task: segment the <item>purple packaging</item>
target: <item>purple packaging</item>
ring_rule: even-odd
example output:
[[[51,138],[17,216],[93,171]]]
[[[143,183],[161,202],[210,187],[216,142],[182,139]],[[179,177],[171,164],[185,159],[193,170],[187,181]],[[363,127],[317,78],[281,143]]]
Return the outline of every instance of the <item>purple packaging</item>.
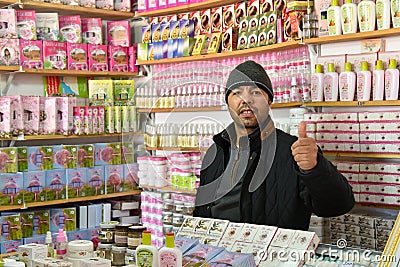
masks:
[[[45,244],[46,235],[37,235],[39,236],[35,236],[23,238],[23,243],[24,245],[36,243],[34,244]]]
[[[53,150],[52,146],[29,146],[28,149],[28,171],[48,170],[52,170],[53,168]]]
[[[131,1],[129,0],[114,0],[114,9],[117,11],[130,12],[131,10]]]
[[[127,72],[128,70],[128,48],[126,47],[114,46],[110,46],[108,47],[109,57],[109,69],[110,71],[123,72]]]
[[[179,37],[182,38],[190,37],[194,37],[194,21],[192,20],[181,20],[180,23],[180,30]]]
[[[18,39],[0,39],[0,52],[1,50],[0,57],[0,65],[11,66],[18,66],[19,64],[19,52],[20,54],[19,47],[19,43]]]
[[[13,101],[9,98],[4,97],[0,97],[0,114],[1,118],[0,123],[0,137],[3,138],[7,138],[11,136],[12,135],[11,120],[11,101]]]
[[[35,10],[16,10],[17,28],[17,35],[19,39],[32,40],[36,40],[36,17]]]
[[[88,47],[88,58],[89,70],[94,71],[108,71],[108,54],[107,45],[97,45],[89,44]]]
[[[43,61],[42,57],[43,49],[42,41],[35,41],[19,39],[20,55],[20,64],[22,68],[31,69],[43,69]]]
[[[40,107],[39,109],[40,104],[39,97],[37,96],[21,96],[21,100],[23,111],[24,135],[25,134],[30,135],[37,135],[39,132],[39,127]]]
[[[81,35],[82,30],[81,27],[81,19],[79,15],[75,15],[77,16],[59,16],[59,41],[61,42],[76,43],[80,43],[82,42]]]
[[[151,36],[152,38],[152,32],[151,34],[152,28],[153,23],[152,25],[147,25],[142,27],[142,31],[141,40],[142,43],[151,43],[152,41]]]
[[[96,0],[96,8],[100,9],[109,10],[113,10],[114,8],[114,4],[113,0]]]
[[[58,14],[56,13],[36,13],[36,27],[37,39],[40,40],[57,41],[58,39],[59,33],[59,29]]]
[[[108,45],[118,46],[129,47],[130,45],[130,22],[128,21],[108,21],[107,24],[107,35]]]
[[[135,45],[130,47],[129,46],[128,53],[128,61],[129,59],[128,66],[128,71],[131,72],[138,72],[138,66],[136,65],[137,53],[137,45]]]
[[[53,200],[66,199],[67,197],[67,183],[66,174],[65,170],[50,170],[46,171],[46,200],[49,201]]]
[[[40,111],[39,132],[39,134],[46,135],[52,135],[56,133],[56,102],[56,98],[54,97],[40,97],[40,103],[39,107]]]
[[[66,44],[65,42],[47,41],[43,41],[43,53],[44,69],[50,69],[65,70],[67,61]]]
[[[5,254],[9,253],[18,252],[18,247],[23,244],[22,243],[21,240],[10,240],[6,241],[2,241],[0,245],[0,252],[1,254]]]
[[[23,112],[22,105],[21,96],[7,96],[5,97],[11,99],[11,114],[13,114],[13,116],[11,116],[11,128],[13,132],[13,135],[16,135],[23,134],[24,130],[23,119]]]
[[[85,188],[84,188],[87,183],[86,172],[86,168],[77,168],[75,169],[68,169],[67,168],[66,173],[68,184],[68,198],[86,197],[85,192],[86,192]]]
[[[54,157],[53,162],[53,169],[73,169],[77,168],[78,149],[76,145],[57,145],[53,146],[53,153]]]
[[[23,203],[23,174],[19,172],[15,173],[6,173],[0,174],[0,189],[2,193],[4,196],[1,200],[0,204],[1,206],[12,205],[22,205]]]
[[[157,42],[153,42],[154,59],[154,60],[158,60],[163,58],[163,41],[159,41]]]
[[[180,21],[174,21],[170,22],[170,38],[173,39],[177,39],[179,37],[180,31]]]
[[[84,7],[95,8],[96,6],[96,1],[94,0],[80,0],[79,3],[80,6]]]
[[[87,44],[79,44],[67,43],[67,54],[68,60],[67,69],[70,70],[88,70],[87,55]]]
[[[105,166],[105,172],[106,190],[106,194],[110,194],[120,192],[124,191],[123,190],[123,185],[122,187],[123,179],[123,170],[122,165],[107,165],[109,166]]]
[[[95,150],[95,166],[108,165],[116,165],[121,164],[121,144],[117,142],[118,143],[96,143],[94,144]]]
[[[0,31],[0,38],[4,38],[13,39],[17,38],[17,35],[16,22],[17,24],[15,10],[13,9],[0,9],[0,26],[1,24]]]
[[[31,171],[29,172],[24,172],[23,179],[24,180],[23,185],[24,202],[27,203],[39,202],[43,202],[46,201],[46,193],[45,189],[46,185],[46,172],[44,171]]]
[[[91,168],[86,168],[87,174],[86,173],[87,180],[87,184],[89,187],[86,193],[87,196],[92,195],[94,196],[101,195],[105,194],[105,181],[104,166],[95,166]],[[88,192],[92,191],[92,193]]]
[[[101,45],[102,43],[102,22],[101,18],[83,18],[81,19],[82,31],[82,41],[83,43],[92,44],[96,44]]]
[[[151,39],[153,43],[156,42],[162,41],[161,40],[161,28],[160,24],[151,24]]]

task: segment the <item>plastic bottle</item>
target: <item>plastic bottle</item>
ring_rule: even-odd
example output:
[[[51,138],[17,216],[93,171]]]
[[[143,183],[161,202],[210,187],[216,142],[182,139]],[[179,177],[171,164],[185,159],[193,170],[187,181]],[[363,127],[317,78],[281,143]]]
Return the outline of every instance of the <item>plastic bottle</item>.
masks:
[[[154,246],[151,243],[151,231],[147,230],[142,233],[142,245],[139,245],[136,249],[136,265],[140,267],[158,267],[159,256],[158,255],[158,249]]]
[[[376,0],[376,18],[377,28],[378,30],[389,29],[390,27],[390,16],[391,18],[390,11],[390,7],[391,5],[390,0]]]
[[[46,243],[48,251],[47,253],[47,257],[54,258],[54,246],[52,238],[52,235],[50,231],[47,231],[45,241],[45,245]]]
[[[400,28],[400,0],[391,0],[391,14],[392,18],[393,28]]]
[[[343,101],[353,101],[354,99],[355,90],[356,84],[356,76],[354,72],[352,72],[352,65],[349,61],[345,63],[344,71],[340,73],[339,78],[339,84],[340,100]]]
[[[296,102],[300,101],[299,89],[297,85],[296,77],[294,76],[293,75],[291,82],[290,101],[292,102]]]
[[[64,233],[63,229],[59,229],[58,235],[56,238],[56,250],[57,258],[60,259],[64,259],[67,253],[67,247],[66,236]]]
[[[338,0],[332,0],[331,5],[327,10],[328,30],[329,35],[331,36],[340,35],[342,34],[341,21],[341,8],[339,7]]]
[[[166,233],[166,246],[160,249],[159,254],[159,266],[162,267],[182,267],[182,251],[178,248],[175,247],[174,237],[174,233]]]
[[[360,32],[372,31],[375,30],[375,21],[376,23],[375,14],[375,4],[373,1],[369,0],[362,0],[358,5],[358,17]]]
[[[341,16],[342,32],[343,34],[356,33],[357,31],[358,22],[357,17],[357,5],[353,3],[352,4],[352,0],[346,0],[345,5],[344,3],[341,7]]]
[[[383,64],[382,60],[377,60],[376,64],[375,69],[373,72],[373,81],[372,88],[373,96],[373,100],[383,100],[384,94],[385,85],[384,81],[385,73],[383,69]]]
[[[397,68],[397,63],[395,59],[390,59],[390,62],[388,68],[385,72],[385,99],[388,100],[396,100],[398,99],[399,89],[399,71]]]
[[[324,74],[323,82],[324,92],[325,101],[337,101],[338,97],[338,75],[335,71],[335,67],[333,63],[329,63],[328,66],[328,72]]]
[[[362,101],[368,101],[370,100],[371,92],[371,73],[368,68],[368,62],[363,61],[362,63],[361,61],[361,70],[357,72],[357,100]]]
[[[324,94],[323,77],[324,77],[322,65],[320,64],[316,64],[315,67],[315,73],[312,74],[311,81],[311,100],[314,102],[323,101],[324,99]]]

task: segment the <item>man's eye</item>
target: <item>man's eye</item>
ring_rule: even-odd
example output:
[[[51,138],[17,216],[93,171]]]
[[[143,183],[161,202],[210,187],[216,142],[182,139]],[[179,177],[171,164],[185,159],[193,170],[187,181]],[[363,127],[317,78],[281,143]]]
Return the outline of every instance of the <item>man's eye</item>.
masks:
[[[240,92],[232,92],[234,96],[235,95],[240,95]]]
[[[253,91],[252,93],[255,95],[261,95],[262,94],[261,91]]]

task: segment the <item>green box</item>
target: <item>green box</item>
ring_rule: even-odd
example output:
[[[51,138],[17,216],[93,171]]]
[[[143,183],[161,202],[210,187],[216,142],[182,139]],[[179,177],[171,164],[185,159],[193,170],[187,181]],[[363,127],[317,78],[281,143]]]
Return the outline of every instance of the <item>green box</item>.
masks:
[[[8,225],[8,233],[2,232],[2,241],[9,240],[17,240],[22,238],[21,222],[20,213],[13,215],[0,216],[2,225]]]
[[[88,144],[86,145],[79,145],[78,148],[78,167],[84,168],[93,167],[94,165],[94,147],[92,144]]]
[[[20,172],[24,172],[28,171],[28,148],[26,147],[18,147],[17,150],[18,171]]]
[[[134,155],[134,143],[132,142],[122,142],[121,147],[122,161],[121,159],[122,164],[129,164],[134,163],[135,158]]]
[[[0,169],[2,173],[14,173],[18,171],[17,158],[17,148],[13,147],[7,147],[5,148],[0,148]]]
[[[35,213],[33,212],[22,212],[21,215],[21,223],[22,237],[29,237],[33,236],[34,230],[34,219]]]
[[[138,43],[137,58],[138,61],[143,61],[148,60],[148,43]]]
[[[50,231],[50,211],[48,210],[36,210],[38,211],[34,211],[34,229],[38,229],[34,232],[34,235],[38,235],[45,234],[48,232],[46,231]]]
[[[113,106],[113,98],[114,100],[113,91],[113,81],[111,80],[89,80],[89,102],[91,106]]]
[[[258,31],[249,31],[247,34],[247,48],[253,48],[257,47],[258,43]]]
[[[132,104],[134,100],[134,92],[135,94],[134,87],[134,80],[113,80],[114,98],[114,105],[117,106],[126,106]]]

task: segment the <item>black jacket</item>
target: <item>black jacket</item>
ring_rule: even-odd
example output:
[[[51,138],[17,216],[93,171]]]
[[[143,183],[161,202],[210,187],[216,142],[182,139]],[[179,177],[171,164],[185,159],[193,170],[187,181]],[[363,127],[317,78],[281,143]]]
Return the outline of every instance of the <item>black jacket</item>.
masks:
[[[215,209],[221,201],[232,201],[232,198],[239,198],[239,217],[233,221],[275,226],[292,229],[307,230],[311,214],[315,212],[316,216],[327,217],[339,216],[351,210],[355,202],[351,187],[344,176],[340,174],[334,166],[319,152],[317,158],[317,166],[311,171],[303,172],[299,169],[291,153],[291,146],[298,138],[274,128],[272,121],[261,131],[257,129],[247,137],[241,137],[239,148],[244,145],[250,152],[246,154],[240,150],[236,155],[244,155],[250,163],[241,170],[243,174],[238,185],[229,193],[221,197],[221,192],[211,192],[210,188],[203,190],[199,189],[197,195],[194,216],[227,219],[224,214],[224,210]],[[203,161],[203,165],[200,177],[200,186],[215,184],[219,181],[218,177],[224,173],[232,171],[236,166],[225,172],[225,168],[229,168],[229,161],[236,146],[231,145],[231,140],[236,140],[233,123],[224,131],[214,136],[214,143],[207,152]],[[266,165],[265,161],[269,161],[272,166],[264,171],[261,185],[253,192],[249,192],[249,184],[258,165]],[[272,147],[276,140],[275,156],[269,153],[268,157],[260,156],[262,140],[267,141],[268,147]],[[204,204],[206,202],[199,203],[202,194],[206,194],[209,199],[215,199],[216,194],[220,196],[219,200]],[[273,161],[265,160],[272,157]],[[259,163],[260,157],[264,158]],[[240,193],[232,193],[236,190]]]

